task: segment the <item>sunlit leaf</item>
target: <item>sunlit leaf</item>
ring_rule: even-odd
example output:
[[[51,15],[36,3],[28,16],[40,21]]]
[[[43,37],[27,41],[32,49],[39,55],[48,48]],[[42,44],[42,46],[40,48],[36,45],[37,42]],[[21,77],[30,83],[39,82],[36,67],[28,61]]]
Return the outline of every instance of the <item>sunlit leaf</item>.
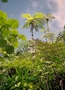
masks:
[[[33,88],[32,84],[28,84],[28,86],[32,89]]]
[[[15,29],[19,27],[19,22],[17,20],[13,19],[9,19],[9,21],[8,19],[6,23],[10,25],[11,27],[11,28]]]
[[[44,14],[40,12],[36,12],[33,17],[36,18],[44,18],[46,16]]]
[[[21,34],[19,34],[18,37],[19,39],[26,40],[26,39],[25,35]]]
[[[18,42],[16,42],[14,43],[13,44],[14,47],[18,47]]]
[[[14,29],[15,30],[11,30],[11,32],[12,34],[17,36],[18,35],[18,31]]]
[[[22,17],[27,19],[32,17],[31,16],[30,14],[29,14],[23,14]]]
[[[6,19],[8,16],[6,13],[0,10],[0,17],[3,17],[1,18]]]
[[[4,30],[2,33],[3,38],[4,37],[8,37],[6,36],[10,35],[10,30]]]

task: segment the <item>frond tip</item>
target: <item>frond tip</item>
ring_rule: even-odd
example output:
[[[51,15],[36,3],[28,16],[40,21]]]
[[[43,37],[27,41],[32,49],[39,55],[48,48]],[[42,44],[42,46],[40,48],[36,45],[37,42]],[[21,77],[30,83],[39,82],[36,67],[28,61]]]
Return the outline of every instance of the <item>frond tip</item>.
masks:
[[[22,17],[27,19],[32,17],[31,16],[30,14],[29,14],[23,14]]]

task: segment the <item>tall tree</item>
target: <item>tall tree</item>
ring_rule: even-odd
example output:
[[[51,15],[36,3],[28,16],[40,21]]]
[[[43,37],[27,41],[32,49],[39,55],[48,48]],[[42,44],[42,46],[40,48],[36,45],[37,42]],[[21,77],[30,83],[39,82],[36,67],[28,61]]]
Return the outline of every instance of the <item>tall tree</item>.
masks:
[[[56,35],[54,33],[49,31],[50,32],[46,32],[43,36],[40,37],[47,39],[46,40],[47,43],[48,41],[53,43],[54,39],[54,35]]]
[[[23,26],[23,29],[26,28],[30,27],[31,37],[32,35],[32,40],[34,40],[33,30],[38,31],[40,29],[38,28],[43,28],[43,23],[42,18],[44,18],[46,16],[40,12],[38,12],[36,13],[32,16],[29,14],[23,14],[22,17],[27,19],[27,20]]]
[[[46,22],[47,26],[47,30],[49,31],[49,21],[51,21],[51,20],[56,18],[50,14],[46,14],[45,17]]]
[[[51,41],[53,42],[54,33],[51,33],[49,27],[49,21],[51,21],[51,20],[56,18],[50,14],[46,14],[44,20],[46,23],[46,29],[44,30],[44,34],[45,33],[42,37],[46,38],[46,42],[48,42],[49,39]],[[47,39],[48,39],[48,40],[47,40]]]

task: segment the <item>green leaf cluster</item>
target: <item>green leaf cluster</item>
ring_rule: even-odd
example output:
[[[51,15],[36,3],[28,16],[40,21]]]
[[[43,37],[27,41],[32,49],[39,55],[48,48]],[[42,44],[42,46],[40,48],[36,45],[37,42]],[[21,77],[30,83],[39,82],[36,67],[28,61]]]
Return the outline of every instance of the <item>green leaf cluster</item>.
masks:
[[[2,51],[1,53],[4,52],[2,53],[6,52],[8,54],[12,54],[13,53],[15,48],[18,46],[18,42],[19,40],[23,40],[27,38],[22,34],[19,34],[17,30],[17,29],[19,26],[19,22],[15,19],[11,18],[9,19],[7,14],[4,12],[0,10],[0,47]]]

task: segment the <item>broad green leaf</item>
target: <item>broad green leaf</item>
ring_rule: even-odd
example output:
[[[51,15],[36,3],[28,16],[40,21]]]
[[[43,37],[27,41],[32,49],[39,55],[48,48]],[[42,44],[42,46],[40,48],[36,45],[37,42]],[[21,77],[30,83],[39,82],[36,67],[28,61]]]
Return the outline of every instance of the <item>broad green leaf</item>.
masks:
[[[19,39],[26,40],[26,39],[25,35],[21,34],[19,34],[18,37]]]
[[[8,54],[12,54],[14,51],[14,47],[12,46],[7,45],[5,49],[5,50]]]
[[[30,14],[29,14],[23,14],[22,17],[27,19],[32,17],[31,16]]]
[[[11,30],[11,32],[12,34],[17,36],[18,35],[18,31],[14,29],[15,30]]]
[[[4,20],[3,19],[0,19],[0,24],[2,27]]]
[[[8,40],[11,42],[9,43],[14,43],[17,39],[13,36],[9,36],[11,37],[8,37]]]
[[[0,0],[4,3],[8,2],[8,0]]]
[[[1,18],[6,19],[8,17],[6,13],[0,10],[0,18],[3,17]]]
[[[16,42],[14,43],[13,44],[14,47],[18,47],[18,42]]]
[[[8,37],[6,36],[10,35],[10,30],[4,30],[2,33],[3,38],[4,37]]]
[[[0,47],[6,47],[7,43],[7,41],[3,39],[1,39],[0,42]]]
[[[13,19],[10,19],[6,21],[7,24],[11,26],[11,28],[15,29],[19,27],[19,22],[17,20]]]

